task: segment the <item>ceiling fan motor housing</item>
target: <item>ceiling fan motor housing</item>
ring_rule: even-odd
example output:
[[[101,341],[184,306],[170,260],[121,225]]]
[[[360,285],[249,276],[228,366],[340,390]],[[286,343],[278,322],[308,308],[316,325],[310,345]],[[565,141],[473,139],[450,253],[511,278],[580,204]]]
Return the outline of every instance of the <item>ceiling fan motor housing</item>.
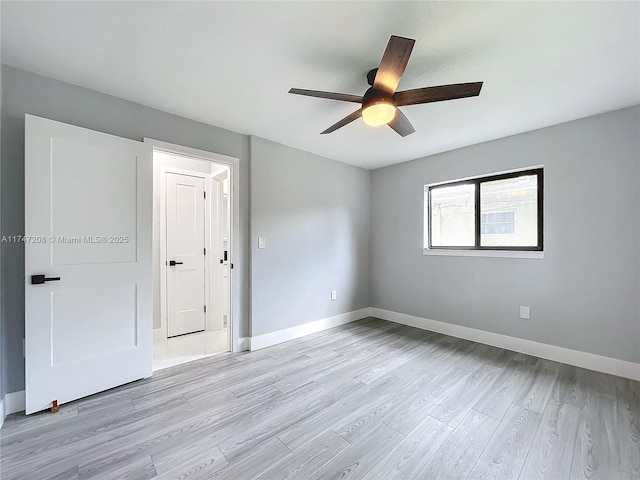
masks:
[[[362,101],[362,115],[366,124],[373,126],[384,125],[393,120],[396,114],[396,106],[392,95],[386,92],[371,87],[366,91]]]
[[[373,68],[375,69],[371,69],[367,74],[367,81],[370,86],[373,86],[377,72],[378,72],[378,68]]]
[[[363,97],[362,104],[363,110],[370,106],[380,103],[391,104],[395,105],[392,95],[386,93],[380,90],[375,89],[371,86],[365,93]]]

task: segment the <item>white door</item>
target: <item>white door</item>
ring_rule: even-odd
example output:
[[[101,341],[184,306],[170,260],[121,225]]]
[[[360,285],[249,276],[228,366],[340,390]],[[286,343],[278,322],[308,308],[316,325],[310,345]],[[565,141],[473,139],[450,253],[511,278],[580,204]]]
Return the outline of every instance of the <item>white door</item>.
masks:
[[[166,262],[167,276],[167,335],[171,337],[205,330],[205,197],[204,178],[167,172],[166,185],[166,193],[167,257]]]
[[[53,400],[64,403],[135,380],[152,375],[152,287],[151,282],[152,220],[152,153],[150,145],[27,115],[25,151],[25,249],[26,414],[49,408]]]

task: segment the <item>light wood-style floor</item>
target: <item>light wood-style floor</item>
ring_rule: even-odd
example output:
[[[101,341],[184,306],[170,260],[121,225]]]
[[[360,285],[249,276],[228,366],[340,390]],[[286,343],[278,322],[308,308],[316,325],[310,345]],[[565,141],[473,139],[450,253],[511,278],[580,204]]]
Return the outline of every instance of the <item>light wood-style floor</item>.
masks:
[[[640,383],[379,320],[367,319],[253,353],[219,355],[159,371],[150,379],[137,382],[63,406],[58,414],[43,413],[27,418],[21,415],[9,416],[0,432],[1,479],[238,479],[366,479],[370,480],[498,478],[509,479],[640,479]]]

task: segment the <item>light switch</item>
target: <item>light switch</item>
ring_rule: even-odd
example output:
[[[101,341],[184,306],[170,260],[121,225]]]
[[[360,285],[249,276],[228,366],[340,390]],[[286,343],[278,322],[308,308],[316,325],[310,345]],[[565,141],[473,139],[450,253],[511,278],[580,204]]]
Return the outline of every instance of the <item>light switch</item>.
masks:
[[[259,249],[263,249],[266,248],[265,237],[258,237],[258,247]]]
[[[530,319],[530,307],[526,306],[520,306],[520,318],[523,319]]]

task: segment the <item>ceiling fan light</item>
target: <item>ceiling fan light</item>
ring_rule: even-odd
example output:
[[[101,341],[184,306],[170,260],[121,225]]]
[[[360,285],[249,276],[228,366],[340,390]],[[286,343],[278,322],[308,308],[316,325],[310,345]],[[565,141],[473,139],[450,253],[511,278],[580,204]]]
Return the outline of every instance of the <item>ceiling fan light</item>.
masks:
[[[378,126],[387,124],[394,119],[396,112],[396,107],[390,100],[382,99],[372,103],[363,109],[362,114],[363,119],[366,124],[372,126]]]

